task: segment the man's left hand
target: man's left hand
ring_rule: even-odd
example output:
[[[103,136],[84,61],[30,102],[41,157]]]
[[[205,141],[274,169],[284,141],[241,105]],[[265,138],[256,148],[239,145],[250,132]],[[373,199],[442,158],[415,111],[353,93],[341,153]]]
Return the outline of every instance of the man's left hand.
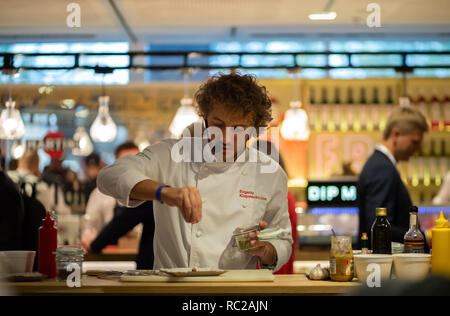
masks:
[[[247,252],[251,255],[258,256],[260,259],[262,264],[268,265],[272,265],[275,263],[277,256],[276,249],[271,243],[257,240],[252,240],[251,243],[251,247],[260,247],[254,250],[250,250]],[[259,226],[260,230],[267,228],[268,224],[264,221],[260,221]],[[248,234],[250,239],[254,239],[257,238],[257,233],[252,232]]]

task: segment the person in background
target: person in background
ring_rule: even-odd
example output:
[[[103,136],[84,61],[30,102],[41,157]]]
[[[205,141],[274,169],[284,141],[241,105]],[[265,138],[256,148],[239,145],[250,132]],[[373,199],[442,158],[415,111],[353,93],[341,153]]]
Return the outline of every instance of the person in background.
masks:
[[[391,225],[392,235],[392,242],[403,242],[404,235],[409,229],[409,209],[412,205],[410,197],[397,169],[397,161],[408,161],[411,156],[420,149],[424,133],[428,131],[428,126],[425,117],[417,109],[410,107],[401,107],[393,111],[388,119],[383,135],[383,142],[376,146],[375,150],[365,164],[359,177],[357,186],[359,209],[359,236],[364,232],[370,233],[372,224],[376,217],[375,211],[377,207],[387,207],[387,217]]]
[[[36,150],[27,150],[18,161],[18,169],[8,172],[8,175],[28,197],[34,197],[41,202],[47,212],[54,209],[57,214],[71,214],[71,209],[65,202],[62,188],[54,185],[49,185],[45,182],[39,179],[39,156]]]
[[[139,251],[136,259],[137,269],[144,269],[149,270],[153,269],[154,255],[153,247],[154,229],[153,201],[148,201],[135,208],[119,207],[121,206],[116,207],[113,218],[101,231],[96,238],[90,245],[90,252],[99,253],[108,245],[116,244],[119,238],[123,237],[134,229],[137,225],[141,224],[143,225],[141,238],[139,244]]]
[[[446,175],[443,183],[438,194],[434,197],[432,201],[433,205],[443,205],[447,206],[450,205],[450,170]]]
[[[8,177],[3,168],[3,163],[0,166],[0,242],[0,251],[13,250],[20,250],[22,246],[22,234],[24,213],[23,202],[21,195],[15,183]],[[2,152],[0,147],[0,157],[2,157]]]
[[[82,233],[82,243],[86,249],[90,249],[91,242],[96,238],[99,233],[113,218],[115,211],[118,206],[116,200],[112,197],[104,194],[99,191],[98,188],[94,188],[87,203],[85,216],[86,226]],[[120,158],[127,155],[136,155],[139,151],[138,147],[132,142],[127,142],[118,146],[115,151],[115,155],[116,159]],[[117,244],[117,237],[112,242],[107,244]]]
[[[16,159],[11,159],[9,162],[8,171],[12,171],[17,169],[18,167],[18,160]]]
[[[90,196],[93,191],[97,186],[96,182],[97,180],[97,176],[100,171],[105,165],[98,154],[94,152],[87,156],[84,160],[84,170],[86,177],[86,181],[84,184],[84,189],[86,200],[87,202]]]

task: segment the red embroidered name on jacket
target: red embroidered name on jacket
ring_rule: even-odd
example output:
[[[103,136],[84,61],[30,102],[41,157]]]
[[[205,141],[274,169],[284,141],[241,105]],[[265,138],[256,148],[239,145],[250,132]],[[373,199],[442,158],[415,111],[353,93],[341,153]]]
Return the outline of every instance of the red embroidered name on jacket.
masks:
[[[256,196],[254,192],[253,191],[249,191],[241,190],[239,192],[239,196],[243,198],[250,198],[262,200],[267,200],[267,198],[266,197]]]

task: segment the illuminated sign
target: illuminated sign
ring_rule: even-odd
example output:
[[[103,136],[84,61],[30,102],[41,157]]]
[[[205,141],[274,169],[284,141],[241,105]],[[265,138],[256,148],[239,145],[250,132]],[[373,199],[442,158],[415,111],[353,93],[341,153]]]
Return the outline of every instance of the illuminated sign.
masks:
[[[357,189],[356,182],[352,182],[314,181],[309,181],[307,189],[307,196],[308,206],[352,206],[357,204]]]

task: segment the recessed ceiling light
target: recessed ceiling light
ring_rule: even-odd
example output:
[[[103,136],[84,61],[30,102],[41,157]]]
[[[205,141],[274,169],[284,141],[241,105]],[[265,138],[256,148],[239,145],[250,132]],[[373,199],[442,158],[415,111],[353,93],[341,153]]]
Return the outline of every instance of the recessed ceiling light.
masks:
[[[317,13],[309,14],[308,16],[310,20],[332,20],[336,19],[337,15],[336,12],[323,12],[321,13]]]

